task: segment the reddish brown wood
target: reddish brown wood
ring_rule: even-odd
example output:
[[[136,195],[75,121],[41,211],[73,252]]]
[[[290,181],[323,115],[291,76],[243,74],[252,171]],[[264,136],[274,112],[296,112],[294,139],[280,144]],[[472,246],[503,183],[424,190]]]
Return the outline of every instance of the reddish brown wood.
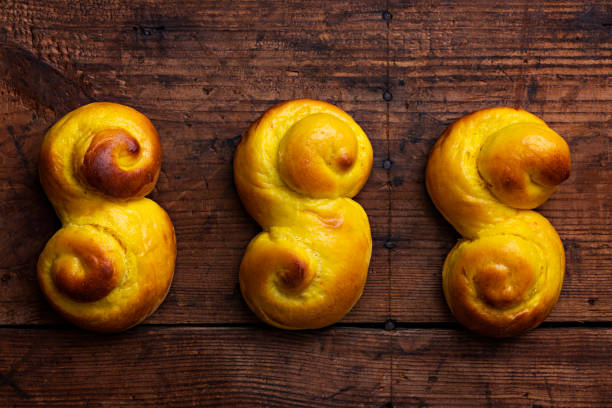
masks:
[[[380,15],[380,6],[371,2],[352,2],[349,10],[343,4],[311,3],[307,14],[299,5],[288,9],[283,2],[254,3],[246,2],[176,3],[145,1],[137,5],[117,1],[91,5],[95,11],[58,2],[5,4],[0,12],[2,65],[6,80],[0,81],[4,95],[2,137],[5,157],[0,173],[7,226],[0,237],[2,279],[6,297],[0,304],[0,323],[16,324],[58,321],[40,295],[34,278],[35,261],[46,242],[59,226],[37,180],[37,154],[45,129],[70,110],[88,100],[109,100],[133,106],[148,115],[159,131],[163,150],[163,167],[153,198],[168,210],[176,228],[178,247],[175,281],[165,303],[149,322],[170,323],[226,323],[255,321],[236,288],[239,262],[248,243],[259,228],[245,213],[233,187],[232,166],[233,151],[242,133],[261,113],[279,101],[299,97],[321,98],[337,104],[353,115],[371,137],[376,153],[372,178],[358,198],[368,209],[376,244],[367,291],[347,321],[384,321],[388,315],[388,252],[381,249],[387,225],[388,205],[378,196],[385,188],[386,176],[380,164],[387,145],[384,138],[386,102],[381,97],[386,78],[384,24]]]
[[[469,407],[480,406],[511,407],[533,406],[586,407],[606,406],[611,399],[612,369],[608,363],[612,337],[610,329],[565,329],[543,328],[510,340],[487,340],[461,330],[401,329],[390,332],[379,329],[340,328],[309,332],[290,332],[264,328],[153,328],[141,327],[120,335],[100,336],[75,330],[44,330],[44,337],[39,329],[0,329],[0,395],[7,405],[16,407],[129,406],[163,406],[370,407],[393,406]]]
[[[612,369],[609,363],[609,354],[612,347],[612,331],[608,329],[583,329],[579,328],[557,329],[547,328],[529,332],[513,339],[501,340],[488,340],[466,332],[451,332],[444,330],[400,330],[393,334],[393,380],[392,389],[394,406],[467,407],[606,407],[612,400]]]
[[[44,337],[38,329],[0,329],[0,398],[3,406],[26,407],[117,407],[124,406],[221,407],[380,407],[389,400],[390,337],[382,330],[340,329],[311,332],[290,332],[264,328],[151,328],[141,327],[120,335],[101,336],[74,330],[44,330]]]
[[[548,321],[612,321],[612,275],[604,272],[611,261],[612,213],[609,198],[612,187],[612,110],[612,32],[608,24],[612,16],[612,5],[599,3],[590,5],[573,2],[478,2],[454,6],[418,1],[407,5],[401,2],[392,2],[393,19],[389,31],[392,60],[390,66],[392,101],[390,105],[390,155],[394,165],[389,174],[392,189],[391,206],[392,237],[397,244],[392,257],[392,316],[399,321],[452,321],[441,291],[441,270],[445,258],[458,236],[432,205],[424,186],[424,169],[433,144],[448,125],[466,113],[487,107],[502,105],[518,106],[539,115],[569,143],[572,156],[572,175],[540,210],[557,229],[566,247],[567,270],[562,294]]]
[[[317,97],[335,102],[350,112],[369,134],[375,149],[374,171],[359,199],[370,214],[375,246],[369,280],[363,298],[345,321],[383,321],[389,317],[403,321],[451,321],[441,294],[439,279],[441,264],[456,236],[431,205],[423,186],[423,171],[429,150],[445,126],[466,112],[495,104],[519,105],[540,115],[570,141],[573,157],[572,175],[542,211],[557,226],[568,250],[568,271],[562,297],[550,320],[611,320],[612,297],[603,295],[601,288],[612,289],[611,277],[598,271],[609,258],[609,178],[610,98],[610,36],[605,24],[608,9],[527,5],[469,9],[469,13],[449,13],[423,3],[390,5],[393,18],[387,23],[371,3],[352,4],[352,11],[335,8],[302,16],[297,8],[279,12],[274,1],[258,9],[250,3],[237,7],[167,6],[162,17],[159,5],[149,3],[143,16],[119,3],[110,3],[97,14],[80,15],[79,8],[57,15],[62,3],[43,5],[22,4],[5,6],[0,69],[4,74],[0,86],[4,91],[2,141],[3,164],[0,176],[6,225],[1,245],[5,301],[0,304],[0,322],[11,324],[57,321],[40,296],[34,280],[34,266],[39,252],[58,225],[37,181],[37,154],[44,130],[67,111],[90,100],[114,100],[134,106],[150,116],[161,134],[164,151],[163,173],[153,196],[167,208],[176,226],[179,243],[176,278],[168,299],[150,322],[254,322],[236,290],[237,270],[245,246],[258,229],[239,204],[232,182],[231,159],[240,134],[264,110],[277,101],[300,96]],[[386,80],[389,68],[389,142],[387,146]],[[239,25],[249,15],[260,16],[247,27]],[[534,36],[534,40],[516,39],[516,31]],[[390,169],[382,168],[386,156],[393,162]],[[113,14],[113,29],[104,21]]]
[[[439,406],[552,407],[607,406],[612,401],[610,362],[612,310],[611,240],[612,120],[612,3],[608,1],[366,1],[236,1],[196,2],[143,0],[98,2],[34,1],[7,1],[0,4],[0,323],[0,401],[9,406],[355,406],[382,407]],[[319,98],[335,103],[350,113],[370,137],[375,151],[372,176],[357,198],[369,214],[375,246],[364,296],[338,328],[299,333],[262,328],[242,301],[237,284],[238,267],[246,245],[259,228],[245,213],[234,190],[231,164],[235,146],[247,126],[274,103],[297,97]],[[59,224],[37,180],[38,153],[45,130],[68,111],[95,99],[129,104],[149,116],[159,131],[164,154],[162,172],[153,197],[169,211],[177,230],[178,252],[175,281],[165,303],[144,325],[119,336],[91,335],[63,324],[42,298],[35,277],[36,259]],[[424,187],[424,170],[429,150],[447,125],[469,111],[502,104],[522,107],[541,116],[569,142],[572,152],[572,175],[540,210],[556,226],[567,250],[567,273],[560,301],[543,327],[515,339],[494,342],[471,335],[452,322],[441,292],[441,265],[458,236],[432,206]]]

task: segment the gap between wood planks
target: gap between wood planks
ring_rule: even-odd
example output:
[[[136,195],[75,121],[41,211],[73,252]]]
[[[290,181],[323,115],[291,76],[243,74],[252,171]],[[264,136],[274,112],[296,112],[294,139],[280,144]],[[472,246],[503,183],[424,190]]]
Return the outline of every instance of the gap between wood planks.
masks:
[[[390,332],[391,331],[403,329],[425,329],[456,330],[462,332],[469,331],[457,322],[399,322],[388,320],[385,322],[363,322],[339,323],[325,328],[308,330],[304,332],[313,332],[341,328],[373,329],[377,329]],[[137,327],[150,328],[178,328],[182,327],[189,328],[248,328],[278,330],[261,322],[255,322],[251,323],[142,323]],[[549,322],[544,322],[536,328],[529,331],[530,332],[541,330],[565,328],[612,328],[612,322],[604,321],[574,321],[558,322],[553,321]],[[81,330],[76,327],[68,323],[62,324],[36,324],[6,324],[0,325],[0,329],[57,330],[63,329],[72,330]]]

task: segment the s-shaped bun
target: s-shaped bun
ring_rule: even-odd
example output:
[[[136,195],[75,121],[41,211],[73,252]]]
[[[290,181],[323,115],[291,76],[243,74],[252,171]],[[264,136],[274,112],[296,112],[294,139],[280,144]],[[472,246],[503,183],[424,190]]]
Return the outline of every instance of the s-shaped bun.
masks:
[[[455,317],[465,326],[482,334],[494,337],[512,336],[538,326],[547,316],[557,301],[561,289],[565,267],[564,249],[557,232],[543,216],[531,210],[545,202],[562,182],[570,176],[570,153],[567,143],[540,119],[524,110],[501,107],[478,111],[462,117],[446,129],[432,150],[426,170],[427,189],[436,207],[463,237],[448,254],[443,269],[443,289],[448,304]]]
[[[303,99],[282,103],[271,108],[250,127],[237,149],[234,161],[234,176],[238,192],[246,209],[264,229],[248,246],[240,268],[240,284],[244,299],[258,317],[269,324],[286,329],[317,328],[333,324],[349,312],[361,295],[366,279],[371,253],[371,236],[367,215],[359,204],[352,200],[366,182],[372,166],[372,148],[366,135],[350,116],[340,109],[325,102]]]
[[[132,108],[112,103],[93,103],[70,112],[54,125],[46,134],[41,149],[39,168],[41,183],[63,226],[49,241],[40,256],[37,267],[39,283],[44,294],[55,309],[71,322],[86,329],[103,332],[119,332],[138,324],[156,310],[168,292],[173,276],[176,253],[176,243],[173,225],[165,211],[159,205],[143,196],[150,193],[156,184],[161,164],[161,150],[157,132],[146,117]]]

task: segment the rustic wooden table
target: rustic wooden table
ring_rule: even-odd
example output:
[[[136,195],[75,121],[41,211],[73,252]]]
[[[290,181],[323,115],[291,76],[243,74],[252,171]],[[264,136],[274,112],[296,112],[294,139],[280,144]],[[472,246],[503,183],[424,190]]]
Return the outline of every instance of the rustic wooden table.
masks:
[[[0,7],[0,406],[33,407],[103,406],[384,407],[579,407],[612,406],[612,1],[392,1],[143,1],[3,1]],[[345,319],[328,329],[300,332],[276,330],[258,322],[243,302],[237,284],[238,265],[247,244],[259,229],[242,208],[232,181],[232,155],[244,129],[273,103],[299,97],[319,98],[337,104],[352,115],[370,137],[374,148],[374,166],[368,183],[358,197],[371,220],[374,248],[367,285],[361,300]],[[43,299],[35,279],[36,257],[60,225],[38,182],[37,165],[41,140],[48,127],[70,110],[88,102],[105,100],[126,104],[146,113],[158,129],[164,150],[163,169],[152,197],[168,210],[176,229],[179,249],[174,282],[164,305],[143,324],[118,336],[86,333],[62,321]],[[541,116],[568,141],[572,152],[572,176],[540,210],[557,229],[566,247],[567,269],[562,295],[552,314],[540,328],[509,340],[491,340],[474,335],[455,323],[444,302],[441,287],[441,263],[458,236],[434,208],[424,189],[424,166],[433,143],[448,124],[467,112],[496,105],[520,106]]]

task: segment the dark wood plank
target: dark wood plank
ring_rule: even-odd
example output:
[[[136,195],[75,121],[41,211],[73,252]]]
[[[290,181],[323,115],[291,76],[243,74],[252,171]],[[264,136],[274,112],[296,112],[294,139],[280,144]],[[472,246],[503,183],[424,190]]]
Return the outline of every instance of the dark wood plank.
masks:
[[[115,336],[99,336],[74,330],[16,329],[0,329],[0,398],[3,406],[22,407],[97,407],[144,406],[253,407],[380,407],[390,400],[390,337],[382,330],[346,328],[313,332],[293,332],[255,328],[140,328]]]
[[[277,101],[302,96],[323,98],[344,107],[366,129],[375,147],[375,166],[369,182],[358,198],[370,215],[375,245],[370,277],[363,297],[346,321],[382,321],[389,317],[403,321],[447,321],[451,319],[441,296],[439,269],[456,236],[431,205],[423,186],[423,169],[432,144],[448,123],[469,111],[496,104],[519,105],[542,116],[571,143],[574,165],[572,176],[541,210],[557,227],[568,248],[568,271],[562,297],[550,319],[560,321],[611,320],[612,278],[600,268],[610,262],[610,207],[607,198],[610,187],[610,85],[611,37],[607,22],[612,14],[608,3],[587,7],[581,2],[496,3],[390,2],[391,21],[381,19],[382,3],[355,2],[348,8],[309,1],[288,9],[282,2],[188,4],[142,1],[133,7],[114,2],[96,6],[96,13],[59,2],[6,4],[2,10],[0,104],[3,124],[0,128],[3,226],[0,244],[3,298],[0,304],[0,323],[17,324],[58,321],[40,296],[34,277],[35,258],[58,225],[37,181],[36,167],[39,144],[45,129],[67,111],[89,100],[113,100],[134,106],[150,116],[161,133],[165,152],[163,173],[153,196],[169,210],[177,229],[179,248],[176,278],[168,299],[151,321],[160,323],[253,322],[253,317],[242,302],[236,286],[238,266],[245,246],[258,229],[244,212],[233,189],[231,169],[232,152],[241,132],[264,110]],[[387,104],[381,97],[388,84],[393,100],[388,104],[390,127],[386,126]],[[389,152],[393,165],[388,172],[382,166]],[[299,6],[317,6],[305,14]]]
[[[556,2],[537,1],[493,2],[483,0],[466,3],[439,1],[391,2],[389,9],[393,16],[389,24],[391,53],[390,154],[393,166],[390,170],[392,240],[395,244],[391,258],[392,282],[392,317],[398,321],[453,321],[444,302],[441,286],[441,270],[445,258],[458,236],[434,208],[424,188],[424,172],[429,153],[435,141],[449,124],[466,113],[487,107],[502,105],[519,106],[540,116],[568,141],[572,154],[572,175],[540,210],[556,227],[566,247],[567,269],[563,292],[548,321],[612,321],[612,275],[604,272],[611,261],[612,213],[609,197],[612,190],[612,110],[612,32],[608,24],[612,19],[612,5],[609,1],[586,4],[572,1]]]
[[[462,330],[400,329],[393,331],[357,328],[339,328],[313,332],[287,332],[263,328],[153,328],[141,327],[118,336],[98,336],[74,330],[33,329],[1,329],[0,396],[11,406],[189,406],[291,406],[368,407],[395,406],[463,407],[484,406],[507,407],[531,406],[554,407],[604,407],[610,400],[612,331],[608,329],[542,328],[510,340],[487,340]]]
[[[119,406],[404,407],[593,407],[610,405],[612,322],[611,228],[612,132],[612,3],[608,1],[381,1],[328,2],[323,0],[198,2],[139,0],[132,2],[27,1],[0,3],[0,325],[0,405],[19,407]],[[259,228],[244,212],[233,187],[231,161],[241,133],[266,109],[277,102],[298,97],[319,98],[335,103],[353,115],[371,137],[375,152],[373,173],[358,199],[369,214],[375,245],[368,282],[362,299],[343,322],[373,323],[289,333],[258,325],[241,298],[236,276],[244,248]],[[97,336],[63,324],[39,294],[34,268],[39,252],[59,225],[37,179],[38,150],[45,130],[68,111],[93,100],[109,100],[133,106],[150,117],[161,134],[164,152],[163,170],[153,197],[168,210],[176,226],[179,248],[175,282],[164,305],[144,325],[115,336]],[[441,293],[441,263],[458,236],[435,210],[424,189],[424,168],[430,148],[446,126],[466,112],[501,104],[520,106],[539,115],[569,141],[573,157],[573,175],[541,210],[556,226],[566,246],[568,265],[563,294],[548,321],[559,321],[510,340],[487,340],[453,325]],[[563,322],[600,321],[589,328]],[[387,324],[383,331],[382,322],[389,318],[410,324]],[[418,330],[414,322],[430,322]]]
[[[468,333],[443,330],[400,330],[393,334],[393,407],[553,407],[557,408],[608,407],[612,399],[612,366],[609,353],[612,349],[612,329],[588,329],[574,328],[564,329],[542,328],[509,340],[488,340]]]
[[[262,2],[183,2],[179,1],[81,2],[77,5],[61,1],[4,3],[0,7],[0,67],[5,74],[0,79],[0,137],[1,153],[0,179],[3,216],[0,244],[3,298],[0,302],[0,324],[50,323],[58,320],[40,296],[35,280],[34,266],[41,249],[59,225],[37,181],[37,153],[45,130],[66,112],[90,100],[109,100],[133,106],[149,116],[160,133],[164,153],[162,173],[152,197],[168,210],[176,228],[178,243],[176,277],[166,302],[150,321],[160,323],[231,323],[256,321],[242,301],[237,285],[238,268],[244,249],[259,228],[245,213],[234,190],[231,165],[234,149],[243,131],[264,111],[279,101],[301,97],[319,98],[335,103],[353,115],[373,140],[376,164],[370,181],[358,198],[368,211],[377,244],[365,294],[346,321],[385,321],[389,311],[388,257],[381,244],[387,234],[389,207],[379,194],[386,189],[386,174],[380,164],[387,149],[385,113],[387,103],[381,98],[386,79],[385,22],[381,19],[382,1],[358,1],[345,4],[311,0],[290,4],[279,0]]]

